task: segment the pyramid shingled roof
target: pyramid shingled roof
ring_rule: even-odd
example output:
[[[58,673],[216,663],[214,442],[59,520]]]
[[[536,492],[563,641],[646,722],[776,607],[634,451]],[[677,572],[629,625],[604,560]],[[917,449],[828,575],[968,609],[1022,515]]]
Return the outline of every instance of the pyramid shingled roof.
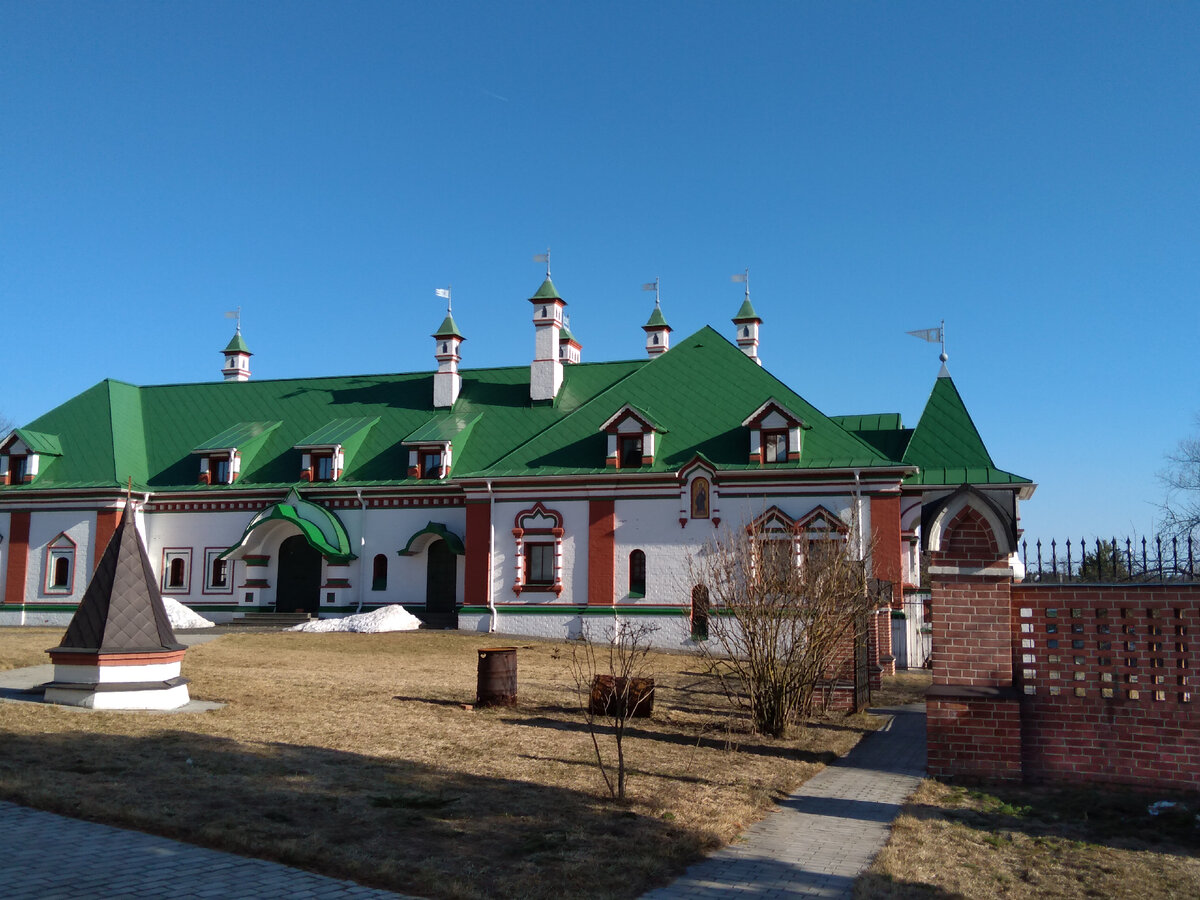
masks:
[[[530,300],[535,301],[555,299],[562,301],[561,295],[549,277],[548,276]]]
[[[452,337],[456,337],[462,340],[466,340],[458,328],[449,311],[447,315],[437,330],[431,336],[435,338]]]
[[[183,649],[172,629],[142,540],[133,519],[132,505],[127,503],[121,519],[101,558],[60,644],[59,649],[98,651],[104,653],[171,652]]]
[[[762,321],[754,309],[747,295],[732,321],[736,323],[743,321]]]

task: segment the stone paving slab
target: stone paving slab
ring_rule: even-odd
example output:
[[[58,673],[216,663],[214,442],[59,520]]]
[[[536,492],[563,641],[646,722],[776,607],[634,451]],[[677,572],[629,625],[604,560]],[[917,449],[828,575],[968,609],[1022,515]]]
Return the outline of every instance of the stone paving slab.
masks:
[[[73,819],[0,801],[0,894],[7,900],[37,900],[135,897],[144,900],[186,900],[190,898],[312,898],[316,900],[380,900],[404,896],[274,863],[204,848],[140,832]]]
[[[891,822],[925,775],[925,704],[875,711],[892,715],[887,727],[867,736],[845,757],[822,770],[742,835],[740,840],[690,868],[675,883],[644,895],[647,900],[707,900],[750,893],[759,898],[792,897],[849,898],[855,878],[869,867],[888,839]]]

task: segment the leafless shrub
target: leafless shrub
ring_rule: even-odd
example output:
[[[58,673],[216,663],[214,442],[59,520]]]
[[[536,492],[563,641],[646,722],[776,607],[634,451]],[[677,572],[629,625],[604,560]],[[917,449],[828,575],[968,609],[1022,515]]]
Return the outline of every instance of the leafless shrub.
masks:
[[[612,799],[625,800],[627,772],[624,740],[629,720],[646,714],[653,701],[653,683],[649,676],[648,657],[657,626],[639,622],[623,622],[619,620],[606,628],[603,639],[596,641],[585,621],[580,638],[571,645],[568,661],[576,689],[576,694],[592,740],[598,768]],[[615,751],[615,764],[602,751],[600,735],[604,730],[611,733]]]
[[[699,652],[719,677],[732,703],[748,711],[758,732],[783,737],[798,717],[812,714],[817,688],[848,650],[857,620],[877,605],[870,592],[865,554],[856,553],[854,541],[835,537],[803,543],[793,539],[773,540],[751,529],[721,532],[699,553],[688,559],[691,584],[704,587],[711,609],[707,619],[707,639],[698,643]]]

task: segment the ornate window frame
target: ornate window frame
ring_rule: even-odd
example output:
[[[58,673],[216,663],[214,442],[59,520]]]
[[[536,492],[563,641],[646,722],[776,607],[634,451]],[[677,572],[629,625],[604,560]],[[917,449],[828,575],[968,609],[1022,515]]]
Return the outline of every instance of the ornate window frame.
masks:
[[[163,548],[162,565],[160,576],[160,589],[163,594],[189,594],[192,574],[191,567],[192,548]],[[172,565],[178,561],[182,563],[182,573],[181,584],[173,586],[171,577]]]
[[[562,577],[563,573],[563,517],[560,512],[547,508],[539,501],[531,508],[523,510],[516,515],[512,532],[515,543],[513,593],[518,596],[523,592],[552,592],[559,598],[564,588]],[[525,564],[525,548],[527,543],[553,544],[554,563],[553,568],[553,582],[548,584],[529,584],[526,579]]]
[[[221,547],[210,547],[204,549],[204,569],[202,594],[219,594],[232,595],[234,587],[234,560],[221,558],[227,548]],[[215,566],[218,561],[224,562],[224,585],[216,584],[213,575]]]
[[[690,520],[710,521],[714,528],[719,527],[721,521],[719,505],[719,489],[716,469],[704,458],[698,456],[680,469],[680,503],[679,520],[681,528],[685,528]],[[706,486],[707,496],[707,509],[705,514],[697,514],[702,511],[697,507],[697,492],[701,489],[696,486],[702,481]]]
[[[76,571],[77,543],[67,534],[61,531],[46,547],[43,587],[46,594],[67,595],[73,594]],[[59,560],[66,560],[68,568],[65,584],[56,584],[54,576]]]

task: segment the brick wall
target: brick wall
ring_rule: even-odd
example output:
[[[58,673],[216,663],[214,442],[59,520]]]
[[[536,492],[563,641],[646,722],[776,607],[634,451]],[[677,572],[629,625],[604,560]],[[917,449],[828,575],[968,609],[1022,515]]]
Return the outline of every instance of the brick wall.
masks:
[[[1026,777],[1134,783],[1149,786],[1193,788],[1200,780],[1200,643],[1200,585],[1016,585],[1013,590],[1014,653],[1022,719],[1022,765]]]

